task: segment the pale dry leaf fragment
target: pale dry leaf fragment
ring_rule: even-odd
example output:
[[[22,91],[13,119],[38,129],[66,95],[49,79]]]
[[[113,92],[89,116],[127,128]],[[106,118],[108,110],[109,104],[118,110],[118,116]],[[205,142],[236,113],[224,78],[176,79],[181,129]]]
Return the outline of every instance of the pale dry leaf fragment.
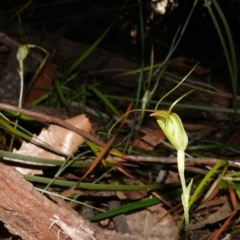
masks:
[[[220,199],[225,201],[225,202],[222,206],[218,208],[218,210],[210,214],[208,213],[209,209],[207,207],[206,210],[207,214],[206,215],[206,219],[202,220],[199,222],[191,225],[190,228],[193,230],[199,229],[204,227],[207,225],[209,225],[214,224],[227,218],[233,212],[233,208],[231,204],[231,200],[226,196],[225,196]],[[240,209],[240,205],[238,203],[238,209]]]
[[[42,129],[41,133],[37,137],[35,134],[32,140],[41,144],[45,144],[49,147],[65,154],[70,155],[76,151],[79,145],[80,145],[86,140],[81,136],[74,132],[56,125],[50,125],[48,129]],[[23,142],[19,150],[14,149],[13,153],[21,154],[23,155],[37,157],[46,158],[56,160],[64,160],[65,158],[54,153],[46,150],[31,143]],[[90,132],[91,128],[91,124],[85,114],[84,114],[65,120],[65,121],[82,130],[86,132]],[[17,170],[23,174],[32,174],[30,175],[38,174],[42,174],[42,171],[38,171],[26,168],[16,167]],[[32,164],[37,165],[48,166],[50,165],[43,164],[33,163],[15,159],[5,159],[20,162]]]
[[[92,230],[87,228],[81,228],[81,226],[78,228],[71,226],[68,225],[59,218],[59,216],[55,215],[54,215],[52,224],[50,225],[49,229],[50,229],[54,226],[52,225],[57,225],[60,229],[62,233],[63,234],[73,240],[93,240],[97,239],[92,235],[94,234]]]
[[[156,237],[159,239],[163,239],[174,240],[177,232],[177,227],[171,215],[159,204],[158,205],[152,206],[147,208],[147,209],[130,214],[127,215],[127,222],[132,234],[147,237]]]

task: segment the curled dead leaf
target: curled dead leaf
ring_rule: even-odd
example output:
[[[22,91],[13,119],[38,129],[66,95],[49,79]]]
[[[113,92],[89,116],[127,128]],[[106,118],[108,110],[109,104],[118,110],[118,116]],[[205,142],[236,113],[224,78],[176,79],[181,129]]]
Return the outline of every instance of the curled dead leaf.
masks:
[[[83,137],[76,133],[56,125],[50,125],[48,129],[42,129],[41,133],[37,137],[36,134],[33,138],[34,141],[45,145],[52,148],[53,150],[52,152],[46,150],[42,148],[31,143],[23,142],[19,150],[14,149],[12,153],[16,153],[28,156],[38,157],[52,159],[60,160],[64,160],[65,158],[55,153],[54,153],[54,149],[65,154],[70,155],[74,153],[77,150],[78,146],[82,144],[85,140]],[[68,119],[65,121],[76,127],[85,131],[86,132],[90,132],[91,128],[91,124],[85,114],[84,114]],[[38,174],[42,174],[42,171],[38,171],[31,169],[24,168],[20,167],[16,167],[17,170],[23,174],[32,174],[30,175]],[[15,159],[5,159],[8,160],[32,164],[32,163]],[[46,166],[46,164],[40,164],[34,163],[34,165],[39,165]]]

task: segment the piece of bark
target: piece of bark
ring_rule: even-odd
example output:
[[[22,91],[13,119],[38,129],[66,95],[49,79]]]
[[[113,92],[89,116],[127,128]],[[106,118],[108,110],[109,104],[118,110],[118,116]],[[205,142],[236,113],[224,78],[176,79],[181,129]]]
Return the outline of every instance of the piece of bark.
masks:
[[[13,234],[19,236],[23,239],[32,240],[55,240],[57,239],[62,240],[67,238],[77,240],[143,240],[144,238],[137,236],[123,235],[112,232],[107,232],[99,228],[93,224],[85,220],[63,202],[59,200],[54,202],[33,189],[33,185],[25,180],[22,175],[13,168],[0,163],[0,198],[2,199],[0,202],[0,220],[4,223],[6,228]]]

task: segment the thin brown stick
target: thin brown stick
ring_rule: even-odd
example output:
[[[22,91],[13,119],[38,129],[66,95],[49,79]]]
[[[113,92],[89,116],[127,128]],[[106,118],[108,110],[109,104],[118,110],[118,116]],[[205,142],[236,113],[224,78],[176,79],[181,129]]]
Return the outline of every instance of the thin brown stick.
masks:
[[[77,133],[78,134],[91,141],[98,145],[103,147],[105,144],[104,142],[98,139],[89,133],[86,132],[78,128],[77,128],[61,119],[51,116],[37,112],[21,108],[19,108],[15,106],[3,103],[0,103],[0,109],[5,110],[17,112],[28,116],[32,118],[37,121],[47,123],[55,124],[72,131]]]
[[[128,155],[127,154],[126,159],[136,162],[143,162],[154,163],[173,164],[177,164],[177,158],[158,157],[150,156],[142,156]],[[185,161],[186,165],[189,164],[195,164],[208,165],[212,166],[219,162],[219,161],[223,159],[204,158],[186,158]],[[231,160],[225,159],[225,161],[227,161],[229,166],[232,167],[240,169],[240,160]],[[111,157],[109,159],[118,161],[122,161],[124,160],[118,157]],[[105,159],[108,160],[108,159],[109,158]]]

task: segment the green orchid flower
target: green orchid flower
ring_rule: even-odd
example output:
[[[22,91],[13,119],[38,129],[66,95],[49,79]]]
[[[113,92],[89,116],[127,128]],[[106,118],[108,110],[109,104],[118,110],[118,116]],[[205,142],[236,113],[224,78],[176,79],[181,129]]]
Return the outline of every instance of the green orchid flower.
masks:
[[[188,144],[188,138],[183,126],[182,122],[178,115],[174,113],[164,110],[159,110],[150,115],[156,117],[158,125],[159,125],[170,142],[177,151],[185,151],[186,148]]]
[[[181,182],[182,186],[183,193],[181,197],[182,202],[184,210],[184,213],[187,231],[189,234],[189,205],[190,193],[192,182],[193,181],[190,182],[188,186],[186,186],[186,183],[184,175],[185,161],[185,150],[188,144],[188,137],[185,131],[181,120],[179,116],[169,110],[168,111],[164,110],[158,110],[150,115],[156,117],[158,125],[159,125],[170,142],[177,151],[178,169]]]

